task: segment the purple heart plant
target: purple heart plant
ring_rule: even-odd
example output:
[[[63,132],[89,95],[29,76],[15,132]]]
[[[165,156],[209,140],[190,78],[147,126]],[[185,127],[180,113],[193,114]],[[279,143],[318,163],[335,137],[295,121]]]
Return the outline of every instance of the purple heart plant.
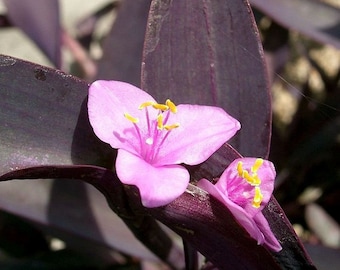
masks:
[[[130,84],[117,81],[108,81],[100,80],[93,83],[89,88],[88,109],[90,122],[96,135],[102,140],[118,150],[116,165],[116,170],[118,177],[122,183],[138,187],[143,205],[149,208],[163,206],[173,201],[185,191],[189,183],[190,177],[189,172],[180,164],[195,165],[203,162],[207,159],[240,129],[240,123],[219,107],[183,104],[176,106],[169,98],[164,104],[158,103],[146,92]],[[272,163],[263,159],[243,158],[232,162],[215,185],[205,179],[199,181],[198,186],[205,190],[222,202],[232,213],[237,220],[259,244],[263,244],[274,251],[280,251],[281,247],[271,230],[267,221],[261,211],[268,202],[273,191],[273,185],[276,173]]]

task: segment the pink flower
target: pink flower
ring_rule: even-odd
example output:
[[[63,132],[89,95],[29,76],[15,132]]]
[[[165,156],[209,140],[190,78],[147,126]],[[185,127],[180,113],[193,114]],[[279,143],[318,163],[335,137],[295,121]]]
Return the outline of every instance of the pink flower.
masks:
[[[278,241],[272,232],[266,219],[261,211],[268,202],[273,191],[274,185],[274,181],[276,174],[273,164],[269,161],[258,158],[241,158],[233,161],[223,173],[217,183],[214,185],[204,178],[198,182],[198,186],[206,191],[219,200],[229,209],[236,219],[259,244],[263,244],[270,249],[277,252],[282,249]]]
[[[182,194],[185,190],[189,182],[189,172],[181,164],[195,165],[204,161],[209,157],[240,129],[240,123],[230,116],[222,109],[215,107],[183,104],[176,106],[172,101],[168,100],[163,104],[157,103],[149,94],[134,86],[127,83],[116,81],[96,81],[89,87],[88,107],[89,119],[96,135],[103,141],[110,144],[114,148],[119,149],[116,162],[116,171],[121,183],[138,186],[143,205],[147,207],[157,207],[167,204]]]

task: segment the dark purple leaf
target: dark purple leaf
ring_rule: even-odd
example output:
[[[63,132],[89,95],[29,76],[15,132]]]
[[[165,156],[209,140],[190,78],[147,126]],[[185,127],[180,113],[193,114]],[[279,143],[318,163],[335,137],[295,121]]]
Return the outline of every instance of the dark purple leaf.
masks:
[[[86,163],[107,166],[111,166],[113,162],[113,154],[111,148],[96,138],[88,121],[86,100],[88,87],[87,83],[58,71],[5,56],[0,56],[0,81],[2,98],[0,102],[1,109],[0,114],[0,153],[1,157],[0,172],[6,172],[17,167],[23,167],[46,164],[82,164]]]
[[[80,179],[93,185],[104,194],[113,210],[130,218],[139,217],[143,222],[136,224],[148,224],[145,213],[149,213],[176,232],[204,255],[216,266],[222,269],[315,269],[305,252],[284,214],[273,197],[265,211],[274,232],[284,248],[280,253],[270,253],[264,248],[256,243],[237,223],[230,212],[221,203],[193,185],[189,185],[189,190],[180,197],[165,207],[149,209],[142,209],[137,189],[133,187],[126,188],[129,194],[129,205],[132,212],[121,213],[117,206],[125,201],[123,192],[119,191],[122,186],[112,171],[103,168],[91,166],[44,166],[13,171],[1,176],[0,181],[4,181],[12,179],[57,178]],[[221,156],[227,156],[225,163],[239,155],[230,146],[226,145],[211,157],[207,163],[216,164],[221,160]],[[146,234],[150,227],[138,227],[137,234],[144,230]],[[201,168],[196,166],[195,170],[200,174]],[[145,236],[144,241],[150,236]]]
[[[250,0],[250,2],[254,7],[258,9],[278,23],[288,28],[293,29],[320,42],[331,45],[337,48],[340,48],[340,10],[321,1],[315,0],[273,0],[269,1],[265,0]]]
[[[194,186],[190,185],[190,192],[187,192],[169,205],[165,207],[154,209],[147,209],[146,211],[157,217],[160,221],[169,226],[201,252],[205,255],[209,255],[208,259],[221,269],[263,269],[263,261],[271,269],[280,269],[271,256],[263,247],[257,245],[256,241],[250,238],[245,232],[234,220],[230,212],[217,201],[213,199]],[[103,168],[91,166],[43,166],[18,170],[5,174],[0,177],[0,181],[15,179],[53,178],[72,179],[79,179],[92,184],[104,194],[108,200],[109,204],[114,211],[120,211],[116,206],[123,204],[124,198],[121,191],[122,185],[112,172]],[[130,202],[135,212],[140,212],[140,218],[145,218],[145,213],[139,201],[139,197],[133,188],[130,193]],[[135,218],[133,213],[125,212],[126,218]],[[146,232],[150,229],[146,227]]]
[[[271,106],[262,49],[258,33],[250,7],[246,1],[227,1],[223,0],[205,1],[201,0],[181,1],[166,1],[154,0],[151,5],[145,42],[142,71],[142,88],[154,95],[159,102],[163,102],[167,98],[171,98],[176,103],[194,103],[220,106],[241,122],[242,128],[231,144],[244,156],[253,156],[266,157],[268,153],[271,127]]]
[[[113,172],[99,167],[81,165],[79,166],[44,166],[13,171],[0,176],[0,182],[12,179],[54,178],[83,180],[93,185],[104,194],[111,208],[123,218],[134,218],[139,217],[137,224],[149,224],[150,220],[144,220],[146,211],[168,226],[177,233],[208,258],[213,264],[221,269],[263,269],[264,265],[270,269],[315,269],[294,232],[284,213],[273,197],[264,212],[272,227],[273,231],[283,246],[283,250],[279,253],[269,253],[265,248],[257,245],[255,240],[249,237],[242,227],[238,225],[229,211],[219,202],[212,198],[194,185],[190,185],[189,190],[179,198],[165,207],[144,210],[141,206],[139,196],[136,188],[130,187],[126,189],[129,195],[128,201],[124,194],[121,184]],[[195,182],[203,176],[213,178],[216,174],[220,174],[223,167],[240,155],[228,145],[224,145],[203,164],[190,168]],[[139,236],[140,230],[147,232],[148,228],[143,226],[139,228],[129,227]],[[126,208],[118,208],[119,205],[126,205]],[[147,241],[148,236],[146,236],[140,240]],[[206,170],[212,167],[211,174]]]
[[[169,253],[172,249],[172,243],[170,239],[162,230],[150,215],[146,215],[139,201],[132,206],[136,209],[130,209],[129,202],[129,198],[125,195],[124,187],[113,171],[100,167],[85,165],[80,165],[76,166],[45,166],[21,169],[0,176],[0,181],[4,181],[14,179],[36,179],[43,178],[47,179],[51,178],[70,179],[78,179],[89,183],[96,187],[107,199],[109,205],[114,212],[118,214],[138,239],[164,261],[171,265],[177,266],[181,265],[181,258],[179,253],[177,258],[169,258]],[[172,263],[171,259],[177,260]],[[88,215],[87,219],[92,218]],[[115,224],[107,224],[112,226]]]
[[[2,250],[3,250],[12,257],[36,256],[44,252],[48,252],[50,250],[48,241],[47,240],[43,233],[35,228],[29,223],[17,217],[5,212],[1,211],[0,214],[0,240],[1,238],[0,246]]]
[[[141,63],[142,59],[142,52],[147,18],[151,0],[124,0],[118,13],[117,18],[109,34],[104,43],[104,57],[99,61],[97,78],[102,79],[121,80],[139,86],[140,84]]]
[[[61,27],[59,21],[59,0],[28,0],[24,1],[18,0],[5,0],[4,2],[7,8],[8,16],[12,23],[23,30],[33,41],[35,41],[42,50],[57,68],[61,69]]]
[[[76,78],[58,71],[6,56],[0,56],[0,89],[2,97],[0,101],[0,175],[5,174],[11,171],[32,166],[60,164],[91,164],[112,167],[114,155],[111,147],[99,141],[93,132],[88,121],[86,98],[88,88],[88,84]],[[31,220],[54,229],[54,233],[63,238],[84,238],[95,243],[99,243],[114,247],[140,257],[154,258],[141,244],[137,242],[117,216],[113,215],[100,194],[95,190],[80,183],[42,180],[34,182],[12,182],[2,184],[0,190],[0,204],[2,209]]]

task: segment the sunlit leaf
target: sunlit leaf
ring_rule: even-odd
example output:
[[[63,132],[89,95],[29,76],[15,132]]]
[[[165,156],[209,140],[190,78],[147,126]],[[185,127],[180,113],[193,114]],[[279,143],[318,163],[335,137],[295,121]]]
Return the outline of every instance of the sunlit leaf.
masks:
[[[242,126],[241,130],[231,143],[242,155],[265,157],[268,153],[271,125],[271,109],[270,98],[263,59],[263,53],[257,29],[250,8],[245,2],[220,0],[216,1],[193,0],[189,1],[166,1],[154,0],[151,6],[144,49],[142,72],[142,88],[148,91],[160,102],[169,97],[177,103],[194,103],[220,106],[241,122]]]

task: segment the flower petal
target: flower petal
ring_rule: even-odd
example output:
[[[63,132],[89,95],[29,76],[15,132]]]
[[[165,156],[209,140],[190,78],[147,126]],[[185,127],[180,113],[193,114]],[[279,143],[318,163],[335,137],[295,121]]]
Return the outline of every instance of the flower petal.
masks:
[[[244,228],[250,235],[250,236],[256,240],[258,244],[263,244],[265,240],[264,236],[257,226],[255,222],[248,214],[245,210],[230,200],[225,194],[209,181],[205,179],[201,179],[196,185],[206,191],[221,202],[228,208],[235,218]]]
[[[240,123],[235,119],[229,115],[222,109],[217,107],[196,105],[187,105],[182,104],[177,106],[177,114],[171,114],[169,121],[170,124],[179,123],[179,127],[171,131],[159,151],[157,158],[157,164],[163,165],[170,164],[177,164],[184,163],[190,165],[196,165],[206,160],[240,129]]]
[[[255,215],[254,219],[259,229],[260,229],[264,236],[264,245],[268,248],[276,252],[278,252],[283,249],[282,248],[280,244],[271,230],[270,226],[269,226],[268,222],[262,213],[263,212],[260,212],[256,215]]]
[[[146,162],[138,156],[134,155],[129,152],[119,148],[116,163],[116,169],[118,177],[122,183],[137,186],[139,190],[142,202],[145,207],[157,207],[165,205],[169,203],[181,195],[187,188],[189,181],[189,173],[185,168],[179,165],[172,165],[157,167],[155,167]]]
[[[147,101],[155,101],[152,96],[138,88],[130,84],[118,81],[108,81],[100,80],[92,83],[89,88],[88,105],[89,120],[97,137],[103,141],[110,144],[114,148],[123,148],[133,153],[140,153],[140,145],[138,135],[133,125],[123,114],[128,113],[134,117],[139,118],[139,129],[147,128],[145,112],[138,109],[141,104]],[[155,117],[156,110],[149,113],[154,117]]]
[[[249,184],[244,184],[245,180],[244,180],[238,175],[237,166],[239,162],[242,162],[243,169],[251,173],[251,168],[255,163],[257,159],[255,158],[240,158],[233,161],[222,174],[219,180],[216,184],[216,187],[221,190],[231,198],[238,197],[237,199],[241,202],[243,194],[238,194],[231,191],[241,187]],[[260,212],[270,199],[274,188],[274,182],[276,174],[275,169],[273,163],[267,160],[263,160],[262,165],[258,168],[257,173],[258,176],[261,181],[260,189],[263,196],[261,206],[258,208],[254,208],[252,205],[252,198],[250,199],[243,198],[243,204],[239,203],[245,210],[249,215],[253,216]],[[249,186],[252,190],[255,187]]]

